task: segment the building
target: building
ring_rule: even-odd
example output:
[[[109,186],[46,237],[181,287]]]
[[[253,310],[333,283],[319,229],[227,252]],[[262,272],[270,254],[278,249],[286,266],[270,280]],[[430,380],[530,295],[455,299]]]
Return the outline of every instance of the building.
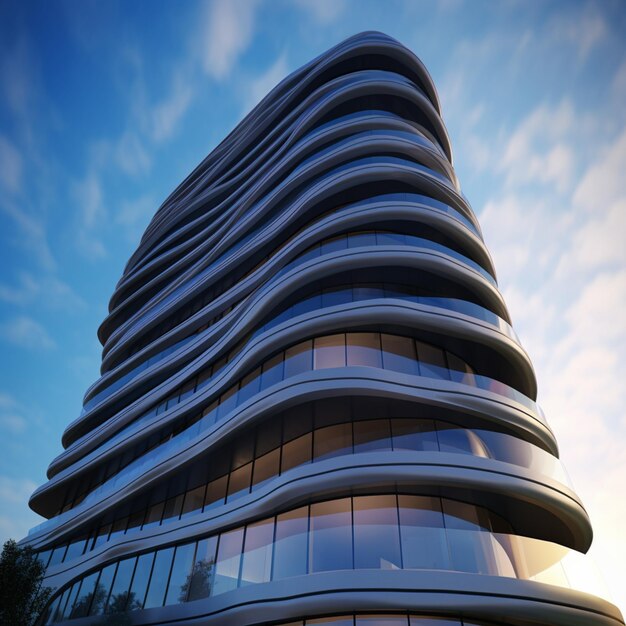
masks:
[[[435,88],[424,66],[410,51],[384,34],[367,32],[348,39],[283,80],[196,169],[158,210],[126,267],[99,332],[103,347],[102,376],[86,393],[83,412],[63,433],[64,452],[49,465],[48,481],[31,496],[31,508],[49,518],[26,538],[47,564],[47,583],[57,589],[42,623],[95,624],[126,611],[134,624],[246,625],[274,623],[430,626],[624,624],[617,608],[580,588],[575,567],[593,539],[589,519],[559,463],[556,440],[535,400],[537,387],[531,361],[514,334],[475,215],[460,190]]]

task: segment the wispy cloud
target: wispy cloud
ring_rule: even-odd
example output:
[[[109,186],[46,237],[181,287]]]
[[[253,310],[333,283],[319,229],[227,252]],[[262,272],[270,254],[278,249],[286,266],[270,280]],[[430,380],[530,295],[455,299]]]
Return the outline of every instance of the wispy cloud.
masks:
[[[55,276],[51,275],[36,276],[30,272],[20,271],[17,276],[15,284],[0,284],[0,300],[12,304],[22,306],[31,305],[36,302],[44,308],[72,311],[83,309],[86,305],[85,301],[67,284]]]
[[[150,219],[154,214],[158,206],[156,200],[149,194],[145,194],[136,199],[122,203],[121,207],[115,218],[116,223],[124,227],[125,232],[130,241],[137,242],[144,231]]]
[[[247,49],[252,39],[254,30],[256,9],[258,4],[257,0],[214,0],[209,5],[203,19],[203,29],[201,33],[201,55],[204,71],[210,76],[217,79],[224,79],[229,73],[241,54]]]
[[[168,139],[174,134],[181,119],[186,112],[192,100],[193,91],[190,83],[186,82],[178,75],[174,81],[170,94],[163,100],[155,105],[152,112],[152,136],[155,141],[158,142]]]
[[[248,92],[245,107],[245,112],[250,110],[272,89],[286,76],[289,70],[286,53],[283,52],[263,73],[253,80],[249,81]]]
[[[602,42],[607,35],[609,30],[605,18],[591,6],[587,6],[581,11],[565,11],[560,13],[551,20],[548,29],[549,36],[553,38],[555,45],[564,42],[578,50],[579,61],[584,61],[598,44]]]
[[[56,346],[55,342],[42,325],[26,315],[21,315],[7,321],[0,325],[0,336],[6,341],[16,346],[34,350],[50,350]]]
[[[102,187],[98,176],[91,171],[84,179],[74,183],[72,191],[76,206],[77,224],[75,239],[77,247],[84,256],[93,260],[103,258],[106,254],[106,248],[96,232],[97,228],[104,220],[106,212],[103,202]]]
[[[17,149],[9,140],[0,135],[0,185],[3,190],[14,193],[18,192],[21,188],[22,184],[22,174],[23,166],[22,157],[20,153]]]
[[[316,20],[319,24],[328,24],[337,20],[345,12],[347,5],[346,0],[296,0],[296,4],[303,9]]]

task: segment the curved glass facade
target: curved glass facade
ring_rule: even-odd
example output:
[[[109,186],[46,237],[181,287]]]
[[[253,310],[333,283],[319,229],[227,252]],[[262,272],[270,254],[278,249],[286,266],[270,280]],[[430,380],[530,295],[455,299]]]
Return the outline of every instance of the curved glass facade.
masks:
[[[512,326],[476,216],[460,189],[434,83],[421,62],[407,49],[382,33],[365,32],[346,40],[284,79],[180,185],[155,213],[110,299],[109,313],[97,332],[103,346],[102,376],[86,391],[82,412],[63,433],[63,452],[49,464],[48,481],[31,495],[31,508],[48,518],[23,539],[37,551],[53,594],[39,625],[69,623],[80,626],[121,621],[138,625],[183,624],[258,626],[262,624],[361,626],[551,626],[624,624],[620,614],[589,581],[589,565],[580,563],[592,540],[591,524],[559,461],[557,443],[536,400],[537,384],[531,363]]]

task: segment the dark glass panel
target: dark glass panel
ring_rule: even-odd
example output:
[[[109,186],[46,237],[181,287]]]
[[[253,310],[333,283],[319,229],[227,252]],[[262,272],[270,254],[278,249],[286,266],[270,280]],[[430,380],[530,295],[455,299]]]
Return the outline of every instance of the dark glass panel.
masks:
[[[132,557],[119,562],[112,588],[105,611],[108,614],[125,612],[129,597],[129,590],[133,573],[137,559],[136,557]]]
[[[446,364],[445,355],[443,350],[433,345],[421,342],[417,342],[417,349],[421,375],[427,377],[448,380],[450,379],[449,371]]]
[[[340,334],[316,338],[314,341],[314,369],[318,370],[327,368],[344,367],[346,363],[345,356],[345,335]]]
[[[184,602],[186,601],[190,583],[196,545],[195,542],[177,546],[176,549],[167,592],[165,601],[165,605],[169,605]]]
[[[281,473],[293,468],[311,461],[312,443],[312,433],[308,433],[284,444],[282,451]]]
[[[224,503],[225,499],[228,480],[228,475],[224,475],[211,481],[208,484],[205,498],[204,511],[211,509]]]
[[[174,548],[170,547],[157,552],[145,602],[143,608],[161,607],[163,605],[174,553]]]
[[[215,564],[215,555],[217,544],[217,536],[213,536],[202,540],[197,543],[197,548],[192,572],[189,583],[189,588],[188,601],[191,601],[210,597],[212,588]]]
[[[125,517],[114,521],[112,526],[110,535],[108,540],[110,541],[124,534],[126,530],[128,523],[128,517]]]
[[[255,438],[253,433],[241,433],[235,441],[232,452],[231,461],[231,469],[235,469],[244,465],[252,461],[254,457],[254,448]]]
[[[164,505],[164,500],[149,507],[142,528],[144,529],[159,525],[161,521],[163,515]]]
[[[59,564],[63,561],[67,548],[66,544],[60,545],[62,546],[57,546],[52,553],[48,567],[52,567]],[[102,530],[106,530],[107,536],[110,528],[106,528]],[[102,540],[105,541],[106,539]]]
[[[489,455],[483,443],[477,435],[470,430],[464,429],[451,424],[439,423],[437,433],[440,449],[443,452],[461,453],[488,458]]]
[[[491,525],[490,516],[487,510],[472,504],[462,502],[454,500],[442,499],[445,527],[449,529],[466,530],[491,530]]]
[[[89,610],[93,599],[97,581],[98,581],[99,571],[96,571],[83,579],[79,594],[78,594],[71,613],[71,618],[85,617],[89,615]]]
[[[264,363],[262,367],[261,389],[265,389],[283,380],[284,371],[283,370],[283,353],[281,352]]]
[[[249,463],[231,472],[228,487],[227,501],[229,502],[250,492],[251,478],[253,463]]]
[[[182,518],[188,515],[202,510],[204,502],[206,489],[206,485],[202,485],[187,492],[184,501],[181,517]]]
[[[391,420],[394,450],[433,451],[438,451],[438,447],[437,436],[433,420],[404,418]]]
[[[380,335],[377,333],[348,333],[346,336],[347,352],[347,364],[350,366],[366,366],[380,368],[382,367],[380,339]]]
[[[327,307],[344,304],[352,302],[352,290],[345,287],[336,287],[338,288],[327,289],[322,292],[322,307]]]
[[[388,370],[415,375],[419,375],[419,367],[417,363],[417,358],[414,341],[410,338],[397,336],[381,333],[383,367]]]
[[[55,621],[63,621],[68,619],[76,597],[79,591],[81,581],[79,580],[72,586],[65,591],[58,608],[57,616]]]
[[[276,527],[272,579],[277,580],[305,574],[307,573],[307,549],[308,527],[308,508],[307,506],[278,515],[276,519]]]
[[[403,567],[407,569],[449,569],[449,563],[447,545],[443,523],[443,517],[439,498],[420,496],[398,495]]]
[[[241,382],[238,398],[239,405],[243,404],[247,400],[259,392],[261,380],[260,378],[261,374],[261,368],[259,367],[243,378]]]
[[[257,431],[255,453],[256,457],[260,457],[268,452],[273,451],[281,445],[281,419],[274,419],[264,423]]]
[[[310,535],[309,560],[311,572],[352,569],[352,543],[351,506],[350,497],[338,500],[324,502],[311,505],[311,526]]]
[[[363,246],[369,246],[376,245],[376,233],[372,231],[373,232],[353,233],[349,234],[348,239],[348,247],[353,248]]]
[[[327,240],[321,243],[321,254],[325,254],[346,249],[347,247],[347,241],[345,235],[341,235]]]
[[[236,588],[239,574],[239,570],[244,531],[242,527],[221,534],[219,539],[215,578],[213,590],[213,595],[217,595]]]
[[[135,570],[129,596],[129,602],[126,610],[137,610],[142,608],[144,603],[151,571],[155,558],[155,552],[151,552],[139,556]]]
[[[408,617],[405,615],[357,615],[355,621],[355,626],[408,626]]]
[[[406,237],[404,234],[387,232],[376,232],[376,238],[378,245],[406,245]]]
[[[313,340],[308,340],[300,343],[285,350],[285,378],[289,378],[305,372],[310,372],[313,367]]]
[[[352,423],[344,423],[317,429],[314,433],[314,461],[319,461],[324,459],[352,453]]]
[[[280,448],[277,448],[256,459],[254,463],[254,467],[252,485],[252,491],[260,487],[272,478],[278,475],[280,462]]]
[[[87,538],[82,536],[81,538],[73,542],[68,545],[66,553],[63,560],[65,561],[69,561],[78,557],[83,554]]]
[[[353,502],[354,528],[354,552],[355,568],[397,569],[401,568],[400,545],[397,504],[395,495],[379,495],[377,496],[354,497]]]
[[[461,621],[459,620],[440,617],[426,617],[410,616],[410,626],[461,626]],[[463,621],[464,626],[470,626],[470,622]]]
[[[102,615],[109,595],[117,564],[114,563],[104,568],[102,571],[95,590],[89,613],[89,616]]]
[[[452,381],[475,386],[476,383],[473,371],[470,366],[458,357],[449,353],[446,353],[448,365],[450,370],[450,376]]]
[[[274,518],[247,525],[246,530],[240,582],[241,586],[255,583],[268,582],[271,576],[272,554],[274,527]]]
[[[178,519],[180,516],[184,499],[184,493],[182,493],[168,499],[165,503],[164,511],[163,516],[163,520],[174,518],[174,519]]]
[[[354,616],[336,616],[332,617],[329,617],[310,619],[305,620],[305,626],[315,626],[325,624],[329,624],[332,626],[353,626],[354,622]]]
[[[371,420],[358,421],[353,423],[354,433],[354,453],[381,450],[391,450],[391,442],[390,421],[387,419]]]

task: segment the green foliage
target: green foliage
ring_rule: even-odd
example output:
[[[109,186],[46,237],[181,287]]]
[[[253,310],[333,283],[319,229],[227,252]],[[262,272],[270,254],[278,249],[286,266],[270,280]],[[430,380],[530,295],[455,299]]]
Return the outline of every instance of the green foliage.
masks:
[[[43,611],[52,591],[51,589],[42,585],[45,569],[34,551],[29,546],[21,547],[13,540],[8,540],[4,544],[0,561],[0,624],[9,626],[32,626]]]

